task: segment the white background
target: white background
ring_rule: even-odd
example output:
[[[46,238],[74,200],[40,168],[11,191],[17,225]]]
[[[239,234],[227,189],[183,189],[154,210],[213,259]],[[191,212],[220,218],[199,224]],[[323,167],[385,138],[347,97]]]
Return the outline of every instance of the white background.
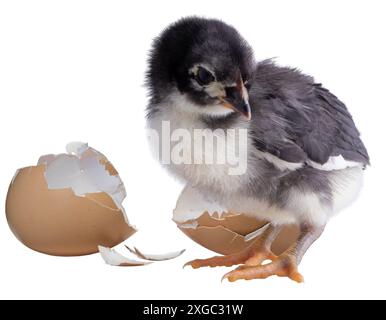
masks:
[[[115,298],[136,299],[157,298],[230,299],[301,298],[386,298],[385,246],[386,212],[384,206],[385,162],[385,47],[386,13],[384,1],[207,1],[76,1],[0,1],[0,137],[1,141],[0,184],[0,201],[4,203],[9,182],[17,168],[34,164],[41,154],[63,152],[66,143],[73,140],[85,141],[108,156],[120,172],[129,193],[125,205],[131,222],[139,228],[139,232],[127,241],[146,251],[158,252],[187,248],[187,252],[177,260],[135,268],[116,268],[105,265],[98,255],[76,258],[58,258],[37,253],[23,246],[9,230],[3,211],[0,217],[0,298]],[[306,282],[300,285],[283,278],[273,278],[259,281],[219,282],[228,268],[192,270],[181,266],[188,260],[200,257],[209,257],[212,253],[197,245],[182,234],[171,220],[172,210],[182,187],[150,157],[145,135],[144,109],[146,104],[146,93],[143,84],[147,53],[153,38],[169,23],[183,16],[193,14],[220,18],[234,25],[254,47],[257,58],[277,57],[279,63],[298,67],[313,76],[346,102],[356,121],[372,159],[372,167],[367,170],[363,193],[355,204],[331,221],[322,237],[309,251],[300,267]]]

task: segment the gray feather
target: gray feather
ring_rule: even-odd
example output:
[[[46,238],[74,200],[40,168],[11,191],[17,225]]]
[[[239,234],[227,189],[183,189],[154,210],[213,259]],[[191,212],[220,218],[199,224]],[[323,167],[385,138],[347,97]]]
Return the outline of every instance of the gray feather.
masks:
[[[335,96],[319,84],[315,84],[312,78],[301,73],[295,69],[279,67],[270,61],[262,61],[257,67],[250,95],[250,101],[254,113],[251,125],[251,131],[255,147],[262,151],[269,152],[283,160],[290,162],[303,162],[308,159],[320,164],[325,164],[331,156],[342,155],[344,159],[364,164],[369,164],[369,157],[352,118],[345,105]]]

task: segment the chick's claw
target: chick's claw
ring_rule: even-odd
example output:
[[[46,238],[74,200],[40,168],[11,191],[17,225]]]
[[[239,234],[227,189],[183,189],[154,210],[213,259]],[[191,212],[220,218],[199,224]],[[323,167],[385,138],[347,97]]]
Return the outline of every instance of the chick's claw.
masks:
[[[252,266],[248,266],[244,265],[239,267],[223,276],[222,280],[227,279],[231,282],[243,279],[245,280],[260,279],[264,279],[274,275],[281,277],[287,277],[299,283],[304,282],[303,276],[297,271],[296,257],[288,255],[283,255],[274,260],[270,263],[265,265]]]

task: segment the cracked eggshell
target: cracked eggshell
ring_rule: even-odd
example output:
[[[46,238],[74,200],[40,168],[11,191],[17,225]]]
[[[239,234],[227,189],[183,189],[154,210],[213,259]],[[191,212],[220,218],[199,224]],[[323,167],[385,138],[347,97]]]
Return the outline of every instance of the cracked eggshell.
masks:
[[[113,249],[99,246],[99,251],[102,257],[106,264],[113,266],[126,267],[138,266],[142,266],[156,262],[164,261],[174,259],[178,257],[183,254],[185,250],[183,250],[161,254],[149,254],[143,253],[136,248],[133,249],[127,246],[124,246],[127,250],[125,255],[120,254],[120,253]]]
[[[185,249],[173,252],[171,252],[160,254],[150,254],[141,252],[138,248],[134,247],[135,248],[131,248],[127,246],[125,246],[129,251],[130,252],[138,257],[138,258],[143,259],[149,261],[162,261],[171,260],[176,258],[183,254],[185,251]]]
[[[128,223],[121,201],[126,197],[124,186],[115,169],[102,154],[82,143],[67,145],[68,154],[41,156],[38,165],[19,169],[10,185],[6,202],[6,214],[8,223],[15,236],[24,244],[34,250],[51,255],[64,256],[75,256],[91,254],[98,252],[98,245],[113,247],[130,237],[137,230]]]
[[[197,243],[210,250],[224,255],[239,252],[251,245],[261,234],[270,223],[267,221],[259,220],[253,217],[243,214],[234,214],[218,204],[207,199],[194,188],[188,186],[182,191],[173,214],[173,218],[180,230]],[[300,231],[298,226],[294,225],[290,225],[283,228],[275,240],[272,245],[272,251],[278,255],[287,249],[298,237]]]
[[[116,250],[109,248],[101,246],[98,246],[99,251],[101,256],[105,262],[107,264],[113,266],[126,267],[139,266],[143,266],[152,263],[151,261],[145,260],[138,260],[138,257],[132,258],[126,257],[117,252]]]

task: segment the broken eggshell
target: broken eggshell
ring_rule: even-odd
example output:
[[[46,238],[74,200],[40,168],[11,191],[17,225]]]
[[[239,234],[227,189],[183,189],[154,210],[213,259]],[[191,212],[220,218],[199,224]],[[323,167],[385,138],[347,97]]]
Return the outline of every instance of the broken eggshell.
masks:
[[[24,244],[34,250],[51,255],[64,256],[75,256],[91,254],[98,252],[98,245],[113,247],[122,242],[136,232],[135,228],[129,224],[122,203],[126,195],[124,186],[116,170],[104,155],[83,143],[78,142],[67,145],[67,154],[51,155],[42,156],[39,160],[38,165],[19,169],[16,173],[9,188],[6,203],[6,214],[8,223],[15,236]]]
[[[125,255],[118,253],[115,249],[99,246],[98,248],[101,255],[106,264],[113,266],[125,267],[136,266],[141,266],[149,264],[155,262],[164,261],[174,259],[183,254],[185,250],[181,250],[179,251],[162,254],[149,254],[143,253],[136,248],[133,249],[127,246],[124,247],[128,250]]]
[[[174,259],[178,257],[184,253],[185,249],[178,251],[161,254],[150,254],[141,252],[140,250],[135,247],[133,249],[127,246],[125,246],[131,253],[135,255],[139,258],[149,261],[164,261]]]
[[[99,251],[101,256],[105,262],[107,264],[113,266],[127,267],[134,266],[141,266],[146,265],[152,263],[151,261],[141,260],[137,259],[139,257],[131,258],[124,256],[116,251],[116,250],[102,246],[98,246]]]
[[[269,225],[268,221],[259,220],[254,217],[244,214],[230,212],[227,208],[207,199],[195,188],[186,185],[177,202],[176,207],[173,213],[173,218],[180,230],[193,240],[204,247],[215,252],[225,255],[242,251],[254,243],[262,233]],[[288,225],[283,228],[274,241],[271,250],[277,255],[283,252],[298,238],[300,230],[298,226],[294,225]]]

